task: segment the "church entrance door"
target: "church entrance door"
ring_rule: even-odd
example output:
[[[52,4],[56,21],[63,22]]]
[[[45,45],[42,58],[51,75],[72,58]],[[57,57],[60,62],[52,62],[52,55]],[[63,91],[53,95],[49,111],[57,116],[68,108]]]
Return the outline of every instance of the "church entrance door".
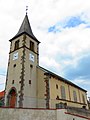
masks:
[[[9,107],[15,107],[16,103],[16,91],[13,89],[12,89],[9,94],[10,98],[9,96]]]

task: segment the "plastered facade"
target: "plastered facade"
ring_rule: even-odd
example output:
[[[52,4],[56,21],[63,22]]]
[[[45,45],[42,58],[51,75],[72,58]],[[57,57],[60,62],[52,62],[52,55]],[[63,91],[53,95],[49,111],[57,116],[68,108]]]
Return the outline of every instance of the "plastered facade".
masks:
[[[66,83],[61,80],[59,80],[55,78],[51,77],[50,82],[50,97],[51,101],[50,99],[50,104],[52,108],[55,108],[56,103],[61,103],[59,102],[66,103],[67,103],[67,107],[68,106],[78,107],[81,108],[85,105],[87,106],[87,110],[88,109],[87,102],[86,92],[83,91],[78,88],[75,87],[70,85],[71,84]],[[61,96],[61,92],[60,87],[62,86],[66,87],[65,88],[66,99],[62,99]],[[76,91],[77,98],[77,102],[74,101],[73,92],[74,91]],[[82,98],[82,95],[84,95],[85,101],[85,103],[84,102]],[[57,96],[59,96],[59,97],[58,101],[57,98],[56,100]],[[58,89],[57,90],[56,85],[58,85]]]

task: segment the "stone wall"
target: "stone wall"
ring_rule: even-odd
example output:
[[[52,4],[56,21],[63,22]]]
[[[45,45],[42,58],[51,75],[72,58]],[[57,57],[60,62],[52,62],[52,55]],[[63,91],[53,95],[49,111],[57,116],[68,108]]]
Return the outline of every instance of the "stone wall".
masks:
[[[88,116],[83,116],[83,113],[82,115],[76,114],[75,114],[73,110],[73,113],[69,111],[66,109],[58,109],[56,110],[52,109],[54,110],[44,109],[23,109],[13,108],[15,109],[11,108],[0,108],[0,120],[90,120],[90,117]]]
[[[90,118],[90,110],[89,110],[82,108],[83,109],[79,108],[71,107],[67,107],[67,113],[69,113],[82,116]]]
[[[41,109],[43,110],[39,109],[38,110],[36,109],[18,109],[4,108],[0,108],[0,120],[56,120],[56,111],[54,110],[47,110]]]

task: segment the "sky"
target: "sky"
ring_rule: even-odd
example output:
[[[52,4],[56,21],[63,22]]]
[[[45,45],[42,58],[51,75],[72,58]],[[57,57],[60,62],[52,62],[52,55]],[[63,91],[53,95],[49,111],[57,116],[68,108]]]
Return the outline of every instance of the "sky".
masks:
[[[10,44],[9,40],[16,35],[23,20],[25,16],[26,11],[25,10],[27,5],[28,7],[28,15],[30,22],[32,30],[37,39],[41,42],[39,48],[39,65],[61,76],[70,81],[71,81],[84,89],[88,91],[88,96],[90,96],[90,0],[38,0],[0,0],[0,91],[4,90],[5,86],[6,77],[7,71],[7,67],[9,54]]]

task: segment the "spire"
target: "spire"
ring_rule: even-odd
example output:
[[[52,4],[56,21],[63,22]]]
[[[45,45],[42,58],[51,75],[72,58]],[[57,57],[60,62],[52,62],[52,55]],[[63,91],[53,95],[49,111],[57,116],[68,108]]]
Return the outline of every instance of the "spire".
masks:
[[[28,17],[27,12],[27,7],[26,10],[26,14],[24,19],[18,32],[10,41],[11,41],[17,37],[18,37],[23,34],[26,34],[36,41],[39,42],[34,35],[31,28]]]
[[[18,32],[16,35],[17,36],[20,34],[25,33],[29,35],[33,38],[36,39],[34,35],[33,34],[29,21],[27,14],[26,14],[24,19]]]

